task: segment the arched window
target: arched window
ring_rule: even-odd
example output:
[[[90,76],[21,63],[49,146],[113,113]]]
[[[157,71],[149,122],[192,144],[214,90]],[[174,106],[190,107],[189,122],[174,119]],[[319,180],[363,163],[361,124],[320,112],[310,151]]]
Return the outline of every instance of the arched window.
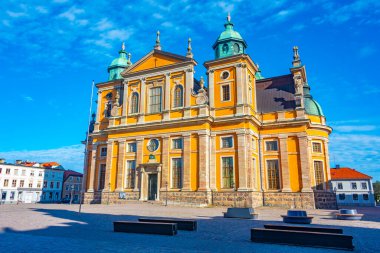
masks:
[[[228,44],[224,44],[222,48],[223,53],[226,54],[228,53],[229,47],[228,49]]]
[[[137,92],[135,92],[132,94],[131,101],[130,113],[138,113],[139,109],[139,96]]]
[[[174,105],[175,109],[177,107],[182,107],[183,105],[183,89],[181,85],[177,85],[175,88],[174,93]]]

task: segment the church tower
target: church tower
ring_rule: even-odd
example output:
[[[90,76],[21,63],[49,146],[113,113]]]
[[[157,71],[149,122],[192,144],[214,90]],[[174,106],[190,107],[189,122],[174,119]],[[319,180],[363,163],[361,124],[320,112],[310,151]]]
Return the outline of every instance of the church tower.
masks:
[[[229,13],[227,17],[227,21],[224,25],[226,30],[222,32],[216,41],[213,46],[213,48],[215,52],[215,59],[231,56],[239,54],[244,54],[247,47],[247,45],[245,41],[242,37],[238,32],[234,30],[233,25],[230,14]]]
[[[108,68],[109,77],[108,79],[109,81],[114,80],[121,79],[120,73],[126,68],[132,65],[131,58],[131,54],[129,53],[127,59],[127,53],[125,49],[125,45],[126,44],[122,43],[122,47],[120,51],[119,52],[119,57],[114,59],[111,63]]]

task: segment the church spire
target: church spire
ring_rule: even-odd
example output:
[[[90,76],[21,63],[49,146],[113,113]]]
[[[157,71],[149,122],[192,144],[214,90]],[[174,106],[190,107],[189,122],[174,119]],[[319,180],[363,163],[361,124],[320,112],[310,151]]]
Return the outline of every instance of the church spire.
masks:
[[[161,32],[157,31],[156,36],[156,43],[154,47],[154,49],[159,50],[161,50],[160,39],[159,35],[160,37],[160,33]]]

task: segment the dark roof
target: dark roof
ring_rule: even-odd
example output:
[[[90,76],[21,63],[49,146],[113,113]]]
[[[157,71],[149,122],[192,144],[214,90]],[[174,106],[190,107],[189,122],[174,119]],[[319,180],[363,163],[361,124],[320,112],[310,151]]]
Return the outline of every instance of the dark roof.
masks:
[[[269,78],[258,80],[256,81],[257,103],[257,108],[258,112],[263,113],[288,110],[294,110],[296,107],[294,93],[295,95],[294,82],[292,74],[287,75]]]
[[[72,176],[79,177],[83,177],[83,174],[75,171],[70,170],[66,170],[64,173],[64,177],[63,181],[65,181],[68,177]]]

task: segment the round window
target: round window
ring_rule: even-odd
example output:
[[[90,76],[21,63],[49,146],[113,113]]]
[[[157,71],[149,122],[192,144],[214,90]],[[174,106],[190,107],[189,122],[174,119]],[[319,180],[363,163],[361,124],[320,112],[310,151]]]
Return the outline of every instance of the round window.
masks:
[[[150,152],[153,152],[157,150],[159,146],[159,141],[156,139],[152,139],[148,142],[148,146],[147,147]]]
[[[240,49],[239,45],[236,43],[234,45],[234,53],[239,53]]]
[[[222,76],[221,74],[222,79],[227,79],[229,76],[229,72],[227,71],[222,72]]]

